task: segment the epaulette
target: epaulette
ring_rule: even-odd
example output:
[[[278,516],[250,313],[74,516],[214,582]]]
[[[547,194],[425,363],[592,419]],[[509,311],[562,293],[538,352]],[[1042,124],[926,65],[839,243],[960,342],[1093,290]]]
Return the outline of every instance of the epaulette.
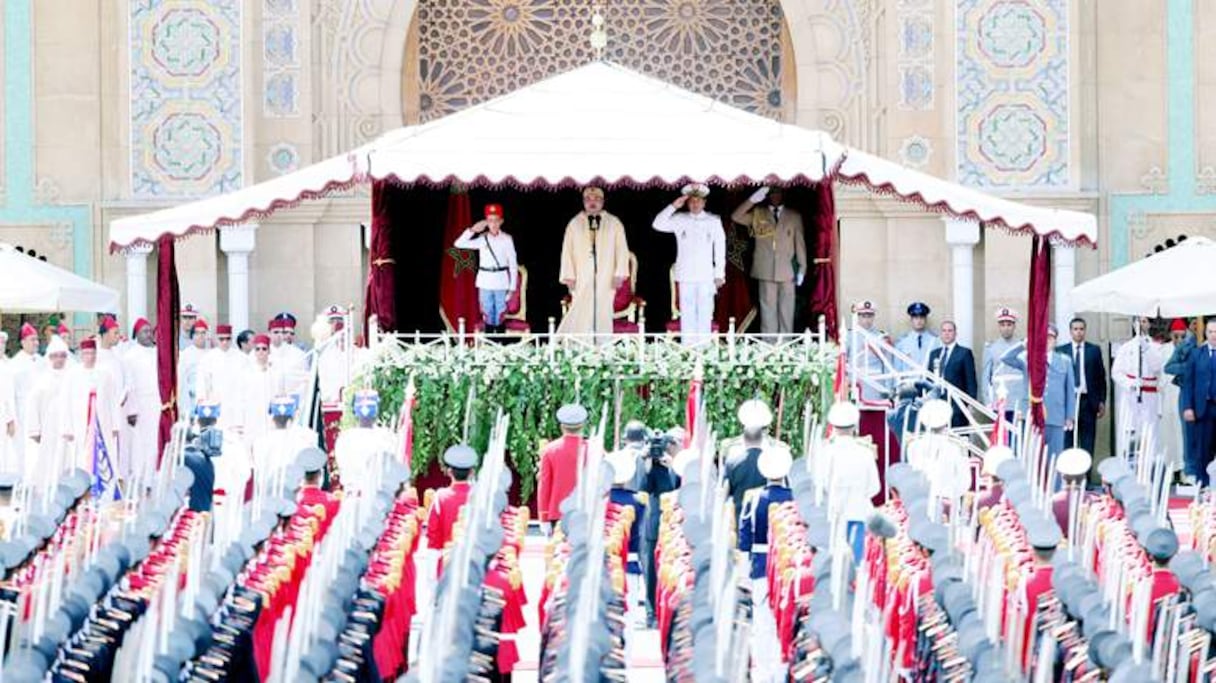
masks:
[[[636,500],[643,505],[649,505],[649,494],[646,492],[635,492],[634,495]]]

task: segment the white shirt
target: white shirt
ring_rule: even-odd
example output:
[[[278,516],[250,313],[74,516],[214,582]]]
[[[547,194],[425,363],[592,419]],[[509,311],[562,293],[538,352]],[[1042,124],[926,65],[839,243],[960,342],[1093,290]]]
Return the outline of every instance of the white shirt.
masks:
[[[470,227],[458,237],[454,244],[457,249],[476,250],[479,254],[479,266],[475,284],[478,289],[514,292],[518,278],[518,266],[516,252],[512,236],[501,231],[495,236],[488,230],[476,236]],[[507,270],[496,270],[503,267]]]
[[[282,376],[286,393],[301,396],[301,403],[303,403],[303,395],[310,377],[306,352],[292,344],[284,343],[278,346],[271,346],[269,364],[276,372]]]
[[[29,354],[22,350],[18,350],[9,361],[9,370],[12,378],[17,411],[19,416],[23,416],[28,398],[40,373],[50,366],[44,357],[37,354]]]
[[[832,440],[822,451],[828,470],[828,512],[830,517],[850,521],[865,521],[873,511],[872,498],[881,490],[875,450],[857,441],[852,437],[839,437]]]
[[[396,446],[396,439],[391,431],[381,427],[364,428],[358,426],[341,431],[335,444],[334,455],[340,478],[346,488],[353,492],[369,491],[386,457],[394,453]]]
[[[1141,336],[1127,341],[1120,346],[1112,363],[1111,373],[1113,381],[1125,390],[1134,390],[1142,387],[1146,388],[1157,387],[1159,379],[1164,371],[1164,358],[1160,344],[1150,341],[1148,337]]]
[[[677,282],[704,283],[725,279],[725,265],[726,261],[725,236],[720,216],[703,211],[697,214],[687,213],[677,214],[674,206],[668,205],[655,218],[653,226],[656,231],[675,234],[677,241],[677,254],[674,277]]]
[[[924,474],[930,485],[930,497],[936,500],[956,500],[970,489],[971,479],[969,460],[962,444],[948,435],[926,433],[918,435],[910,441],[907,447],[907,461],[910,466]]]
[[[233,346],[227,352],[217,347],[204,352],[199,361],[196,392],[201,392],[205,388],[210,391],[213,398],[218,398],[221,408],[219,424],[222,427],[239,424],[240,405],[242,401],[242,376],[249,371],[250,360]]]
[[[102,348],[98,345],[96,367],[106,372],[109,376],[119,405],[124,406],[127,401],[128,391],[126,384],[126,374],[123,367],[121,355],[116,348]]]

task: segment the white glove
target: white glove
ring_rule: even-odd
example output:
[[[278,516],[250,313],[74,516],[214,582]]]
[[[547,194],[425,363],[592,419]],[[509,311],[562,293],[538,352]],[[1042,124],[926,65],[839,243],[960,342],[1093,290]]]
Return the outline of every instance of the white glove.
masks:
[[[766,186],[757,190],[749,197],[749,201],[754,204],[764,201],[770,189]]]
[[[796,286],[802,286],[804,280],[805,274],[804,272],[799,272],[796,277]]]

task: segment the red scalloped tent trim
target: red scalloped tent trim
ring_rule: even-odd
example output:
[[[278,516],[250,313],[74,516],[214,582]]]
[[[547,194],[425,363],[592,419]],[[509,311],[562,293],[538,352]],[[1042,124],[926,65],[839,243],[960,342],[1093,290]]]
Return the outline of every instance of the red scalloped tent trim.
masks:
[[[838,173],[834,176],[836,182],[847,185],[857,185],[865,187],[870,191],[880,195],[894,197],[901,201],[916,205],[928,211],[942,214],[957,218],[977,221],[987,229],[997,229],[1015,235],[1032,235],[1041,234],[1030,224],[1011,225],[1001,215],[994,218],[984,218],[974,211],[960,211],[949,205],[948,200],[929,203],[920,192],[902,193],[891,183],[874,183],[865,173],[849,176]],[[1063,236],[1059,231],[1055,230],[1044,235],[1053,245],[1086,246],[1096,249],[1096,243],[1085,237],[1070,239]]]
[[[495,180],[482,175],[469,179],[462,179],[453,175],[437,178],[421,175],[406,181],[394,173],[381,176],[372,175],[374,180],[389,182],[401,187],[420,186],[437,189],[457,184],[467,187],[486,188],[504,188],[533,191],[552,191],[581,188],[590,185],[600,186],[609,189],[619,188],[644,189],[667,187],[675,188],[693,182],[700,182],[720,187],[729,188],[752,185],[775,184],[812,186],[824,180],[824,178],[815,179],[802,173],[787,179],[773,174],[756,179],[746,176],[739,176],[729,179],[714,175],[706,178],[695,178],[690,176],[668,179],[655,176],[648,179],[638,179],[628,176],[611,181],[598,176],[585,182],[576,180],[568,176],[556,180],[540,177],[529,180],[508,176]],[[825,177],[830,178],[834,168]]]
[[[208,225],[195,224],[189,227],[181,234],[165,233],[151,239],[138,239],[128,244],[110,243],[109,249],[111,254],[118,253],[125,249],[138,246],[155,246],[155,242],[165,236],[172,236],[177,243],[191,236],[212,233],[221,228],[246,222],[252,220],[258,220],[267,218],[280,210],[294,208],[305,202],[324,198],[336,192],[349,190],[366,182],[366,178],[357,175],[346,181],[331,181],[318,190],[304,190],[293,198],[281,198],[273,200],[268,206],[251,208],[236,216],[225,216]]]

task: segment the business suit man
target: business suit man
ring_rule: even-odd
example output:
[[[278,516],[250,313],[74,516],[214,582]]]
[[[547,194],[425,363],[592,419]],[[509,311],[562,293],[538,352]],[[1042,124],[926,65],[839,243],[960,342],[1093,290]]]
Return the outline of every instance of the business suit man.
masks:
[[[1072,358],[1078,400],[1075,430],[1065,431],[1065,443],[1070,446],[1076,438],[1075,445],[1094,455],[1096,435],[1096,421],[1104,415],[1107,394],[1106,371],[1100,348],[1096,345],[1085,341],[1087,331],[1086,322],[1080,318],[1073,318],[1070,323],[1071,343],[1061,344],[1054,350]]]
[[[941,323],[940,330],[941,348],[934,349],[929,355],[928,366],[945,380],[965,393],[972,398],[976,398],[978,387],[975,362],[972,350],[956,343],[957,331],[955,322],[947,320]],[[962,409],[955,403],[951,422],[953,427],[966,426],[968,420]]]
[[[1184,420],[1194,425],[1192,434],[1195,438],[1195,447],[1188,450],[1186,468],[1188,473],[1197,477],[1203,486],[1210,485],[1206,468],[1212,457],[1213,447],[1216,440],[1216,320],[1209,320],[1205,327],[1206,343],[1191,353],[1182,387],[1181,396]]]
[[[1064,449],[1064,433],[1074,427],[1076,381],[1071,359],[1067,355],[1054,351],[1058,337],[1055,325],[1048,324],[1048,363],[1043,401],[1045,416],[1044,439],[1049,456],[1053,458]],[[1029,386],[1029,379],[1025,375],[1027,371],[1025,341],[1008,350],[1001,359],[1003,363],[1022,372],[1024,376],[1025,386]],[[1054,472],[1054,460],[1051,466]]]
[[[797,211],[784,206],[782,189],[762,187],[754,193],[731,214],[732,221],[747,227],[755,243],[750,275],[759,282],[761,332],[765,334],[788,334],[793,332],[795,288],[802,283],[808,269],[803,220]]]

